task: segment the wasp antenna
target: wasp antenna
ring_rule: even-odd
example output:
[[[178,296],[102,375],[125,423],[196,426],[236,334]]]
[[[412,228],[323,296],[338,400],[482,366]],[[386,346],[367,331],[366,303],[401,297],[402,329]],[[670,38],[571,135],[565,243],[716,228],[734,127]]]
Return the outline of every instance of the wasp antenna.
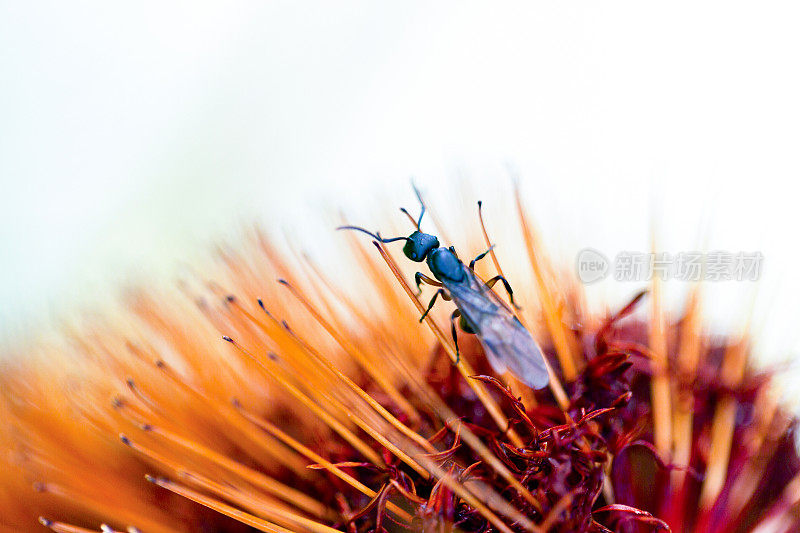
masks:
[[[402,240],[406,241],[410,241],[411,240],[407,237],[401,237],[403,236],[399,237],[392,238],[386,239],[382,238],[379,240],[383,243],[389,243]]]
[[[423,202],[421,193],[419,189],[413,179],[411,181],[411,185],[414,192],[417,197],[420,204],[424,205],[424,202]]]
[[[366,234],[379,241],[381,240],[380,236],[365,229],[360,227],[354,226],[340,226],[335,229],[340,230],[354,230],[359,231]]]
[[[407,237],[399,237],[386,239],[381,237],[378,233],[373,233],[363,228],[355,226],[341,226],[336,229],[339,230],[347,229],[354,230],[362,232],[370,236],[374,239],[382,243],[389,243],[401,240],[411,240]]]
[[[421,222],[426,210],[425,204],[422,198],[422,195],[419,189],[416,185],[412,179],[411,184],[417,198],[421,206],[421,211],[418,219],[416,223],[417,229],[420,229]]]

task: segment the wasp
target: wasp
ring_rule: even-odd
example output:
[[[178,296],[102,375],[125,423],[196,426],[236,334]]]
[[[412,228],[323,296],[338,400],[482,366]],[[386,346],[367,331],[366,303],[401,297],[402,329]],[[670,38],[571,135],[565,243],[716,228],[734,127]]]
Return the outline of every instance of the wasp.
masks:
[[[423,283],[437,288],[420,320],[421,323],[429,313],[439,297],[454,302],[456,309],[451,316],[451,332],[455,344],[457,365],[460,355],[458,344],[456,321],[463,332],[477,336],[492,367],[497,373],[502,374],[509,370],[519,379],[534,389],[541,389],[549,384],[549,375],[541,349],[510,308],[491,288],[498,282],[502,282],[512,305],[516,306],[511,286],[505,278],[499,275],[485,282],[474,273],[474,265],[491,251],[492,247],[477,256],[466,266],[458,257],[454,247],[442,247],[438,238],[434,235],[423,232],[420,227],[425,211],[425,205],[415,187],[421,206],[421,213],[416,221],[404,208],[400,209],[411,221],[416,229],[407,237],[383,238],[378,234],[356,226],[342,226],[336,229],[356,230],[367,234],[381,243],[404,241],[403,253],[410,260],[419,263],[425,261],[434,278],[419,271],[414,275],[419,297]]]

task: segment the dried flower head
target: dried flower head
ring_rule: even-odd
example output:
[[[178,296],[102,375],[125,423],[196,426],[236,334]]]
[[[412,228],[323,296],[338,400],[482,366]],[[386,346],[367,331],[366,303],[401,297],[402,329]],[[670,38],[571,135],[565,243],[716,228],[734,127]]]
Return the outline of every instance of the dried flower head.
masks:
[[[38,530],[41,524],[59,532],[106,531],[299,531],[316,533],[381,531],[480,532],[797,531],[800,526],[800,466],[792,435],[795,419],[777,404],[769,373],[752,369],[747,335],[727,339],[703,333],[700,289],[692,292],[682,317],[664,316],[658,280],[622,308],[601,316],[586,310],[579,286],[554,272],[518,198],[518,214],[534,283],[511,279],[523,309],[514,313],[541,344],[550,368],[550,387],[535,392],[510,374],[495,375],[474,335],[460,334],[458,358],[445,316],[435,310],[419,323],[425,308],[409,281],[409,266],[390,245],[344,234],[361,269],[361,288],[354,291],[334,282],[312,261],[291,262],[257,231],[240,252],[220,251],[224,267],[211,282],[183,283],[178,293],[145,291],[130,294],[123,312],[70,330],[62,339],[7,359],[1,374],[0,422],[0,531]],[[476,272],[484,279],[503,272],[494,250]],[[475,248],[491,243],[485,228]]]

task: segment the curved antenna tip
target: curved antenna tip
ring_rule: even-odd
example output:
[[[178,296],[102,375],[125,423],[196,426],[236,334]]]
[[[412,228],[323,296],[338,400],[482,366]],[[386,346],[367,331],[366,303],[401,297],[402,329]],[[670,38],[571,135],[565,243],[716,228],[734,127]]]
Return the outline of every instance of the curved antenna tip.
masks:
[[[400,240],[411,240],[407,237],[385,238],[381,237],[379,233],[373,233],[363,228],[355,226],[342,226],[336,229],[349,229],[359,231],[366,234],[370,236],[377,241],[381,243],[389,243],[394,242]]]

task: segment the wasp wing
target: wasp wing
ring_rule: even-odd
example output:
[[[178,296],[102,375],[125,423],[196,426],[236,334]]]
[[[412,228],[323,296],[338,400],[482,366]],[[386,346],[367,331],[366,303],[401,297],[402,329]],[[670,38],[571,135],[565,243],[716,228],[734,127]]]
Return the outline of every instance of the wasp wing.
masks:
[[[534,389],[541,389],[549,384],[549,376],[541,350],[531,335],[502,300],[468,268],[464,265],[465,280],[457,283],[447,282],[443,283],[468,325],[473,329],[482,345],[491,365],[495,371],[501,374],[508,369],[519,379]]]

